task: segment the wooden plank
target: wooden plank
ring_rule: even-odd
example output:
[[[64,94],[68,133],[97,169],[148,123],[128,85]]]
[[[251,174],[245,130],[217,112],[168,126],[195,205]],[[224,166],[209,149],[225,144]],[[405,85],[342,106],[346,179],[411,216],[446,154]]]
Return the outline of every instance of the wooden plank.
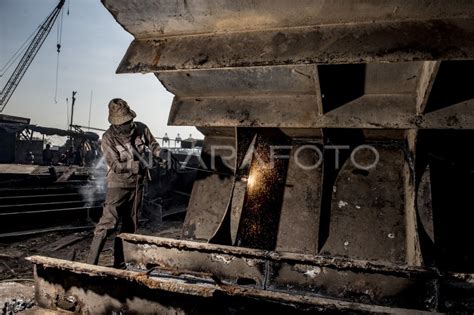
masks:
[[[28,175],[35,171],[38,167],[37,165],[32,165],[12,164],[0,164],[0,174],[17,174]]]
[[[65,170],[63,174],[56,180],[56,183],[64,182],[68,181],[70,177],[71,177],[75,174],[77,167],[78,166],[71,166],[66,170]]]
[[[40,234],[54,232],[63,231],[84,230],[88,229],[92,229],[95,227],[92,225],[88,225],[86,226],[64,226],[32,230],[20,231],[16,232],[2,233],[0,234],[0,238],[6,238],[22,236],[26,236]]]
[[[43,249],[52,251],[56,251],[60,249],[73,244],[81,240],[82,240],[90,235],[90,231],[88,231],[81,233],[77,233],[63,237],[56,241],[44,247]]]

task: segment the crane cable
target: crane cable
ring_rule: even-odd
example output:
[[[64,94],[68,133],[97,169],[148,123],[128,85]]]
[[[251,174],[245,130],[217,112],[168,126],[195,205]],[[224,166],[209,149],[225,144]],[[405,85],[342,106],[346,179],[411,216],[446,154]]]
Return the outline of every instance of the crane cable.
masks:
[[[40,27],[39,25],[23,43],[18,49],[7,62],[0,70],[0,77],[2,77],[11,67],[18,59],[18,58],[24,54],[24,52],[27,48],[27,44],[31,41],[33,37],[38,31]]]
[[[64,11],[65,10],[61,9],[61,12],[57,26],[57,42],[56,46],[57,48],[56,73],[55,88],[54,101],[56,105],[57,103],[58,84],[59,78],[59,60],[61,47],[62,39],[62,35],[63,15]]]

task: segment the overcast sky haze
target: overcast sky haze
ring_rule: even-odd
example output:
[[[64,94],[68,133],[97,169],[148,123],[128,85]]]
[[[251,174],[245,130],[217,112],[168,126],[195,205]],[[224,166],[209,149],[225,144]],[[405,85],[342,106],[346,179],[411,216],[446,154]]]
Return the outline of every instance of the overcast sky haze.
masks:
[[[107,121],[107,104],[111,98],[118,97],[125,99],[137,113],[137,120],[146,123],[157,137],[162,137],[166,131],[172,139],[179,132],[183,138],[187,138],[191,132],[195,138],[202,137],[194,127],[171,127],[166,125],[173,95],[166,91],[154,74],[114,74],[133,37],[120,26],[98,0],[67,0],[64,8],[62,42],[59,65],[59,82],[56,103],[55,98],[57,25],[55,25],[9,102],[3,113],[31,118],[33,124],[51,127],[67,128],[67,110],[66,97],[71,104],[71,91],[78,91],[74,116],[74,124],[88,126],[90,97],[93,90],[91,126],[106,129],[109,125]],[[0,67],[2,67],[27,38],[41,23],[57,4],[59,0],[0,0]],[[4,86],[11,72],[10,70],[4,77],[0,78],[0,90]],[[69,6],[70,15],[66,15]]]

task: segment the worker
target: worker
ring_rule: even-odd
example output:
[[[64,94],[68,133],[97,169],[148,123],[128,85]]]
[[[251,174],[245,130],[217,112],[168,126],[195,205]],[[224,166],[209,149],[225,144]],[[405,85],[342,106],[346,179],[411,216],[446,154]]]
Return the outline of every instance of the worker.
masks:
[[[96,265],[108,234],[117,228],[119,221],[121,221],[120,233],[133,233],[137,230],[138,218],[142,201],[143,186],[147,173],[143,160],[146,146],[150,151],[153,157],[169,161],[171,157],[169,151],[160,147],[148,128],[145,124],[134,121],[136,114],[123,99],[116,98],[111,100],[108,106],[109,110],[108,121],[112,124],[103,135],[101,146],[108,167],[107,178],[107,193],[102,215],[96,226],[87,262]],[[116,238],[114,248],[114,268],[124,268],[124,261],[122,247],[120,239]]]
[[[32,151],[29,151],[27,154],[26,158],[27,162],[27,163],[31,164],[35,164],[35,157]]]
[[[175,139],[175,147],[179,147],[181,143],[182,139],[180,136],[180,134],[178,133]]]
[[[66,150],[67,160],[67,165],[71,165],[74,164],[75,156],[75,151],[73,146],[71,145],[67,151]]]
[[[53,153],[52,153],[50,144],[47,144],[45,149],[43,150],[42,157],[43,161],[43,165],[50,166],[51,166],[53,158]]]
[[[91,164],[93,157],[92,146],[89,140],[85,139],[87,140],[83,140],[81,144],[82,154],[82,165],[85,166],[91,166]]]
[[[82,161],[83,163],[83,157],[82,144],[78,144],[74,152],[74,161],[73,163],[74,165],[83,166]]]
[[[163,141],[163,146],[165,146],[165,143],[169,148],[169,144],[170,140],[167,133],[165,133],[165,134],[162,141]]]

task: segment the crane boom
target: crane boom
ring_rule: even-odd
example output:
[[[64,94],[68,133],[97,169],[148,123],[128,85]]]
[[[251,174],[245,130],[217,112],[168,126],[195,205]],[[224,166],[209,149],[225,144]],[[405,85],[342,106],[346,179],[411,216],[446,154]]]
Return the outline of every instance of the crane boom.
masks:
[[[66,0],[61,0],[58,4],[45,20],[40,26],[38,31],[33,38],[12,74],[0,93],[0,112],[2,112],[28,68],[50,32]]]

